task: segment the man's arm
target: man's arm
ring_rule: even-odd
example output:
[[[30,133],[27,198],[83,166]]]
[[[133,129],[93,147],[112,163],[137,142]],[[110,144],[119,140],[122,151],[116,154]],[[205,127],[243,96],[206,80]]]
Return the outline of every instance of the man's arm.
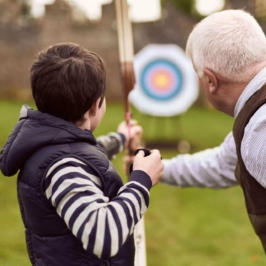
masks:
[[[237,184],[234,173],[237,161],[237,157],[235,148],[235,144],[232,132],[230,132],[220,146],[202,151],[191,155],[189,154],[179,155],[169,160],[162,160],[165,166],[164,171],[164,175],[161,182],[170,185],[174,185],[183,187],[187,187],[191,186],[196,187],[224,188],[233,186]]]

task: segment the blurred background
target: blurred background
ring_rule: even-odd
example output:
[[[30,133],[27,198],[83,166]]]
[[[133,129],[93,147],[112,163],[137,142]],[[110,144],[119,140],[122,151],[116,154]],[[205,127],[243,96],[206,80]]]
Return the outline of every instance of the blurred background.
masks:
[[[107,112],[100,126],[95,132],[96,136],[115,131],[118,124],[124,118],[115,11],[114,1],[107,0],[0,0],[0,142],[1,148],[18,119],[19,111],[22,104],[26,103],[34,108],[30,87],[29,72],[36,53],[41,49],[59,42],[75,42],[99,54],[105,60],[107,71]],[[183,189],[158,184],[151,192],[150,206],[145,218],[147,253],[148,266],[234,266],[265,265],[263,251],[258,239],[255,235],[246,214],[242,192],[239,187],[221,190],[191,188]],[[194,25],[207,15],[213,12],[224,9],[244,9],[254,15],[265,31],[266,29],[266,0],[132,0],[129,1],[133,23],[134,49],[136,54],[149,44],[173,44],[185,49],[186,40]],[[199,89],[199,95],[184,112],[168,117],[157,117],[144,113],[132,106],[133,117],[144,127],[144,142],[151,147],[159,147],[164,158],[170,158],[184,152],[194,152],[219,145],[227,134],[232,129],[233,119],[215,110],[207,104]],[[16,197],[16,177],[7,178],[0,175],[0,266],[30,265],[26,251],[23,228]],[[126,183],[126,178],[122,165],[123,153],[115,158],[114,163]],[[140,11],[144,2],[149,2],[150,7],[154,7],[154,17],[146,19],[149,9]]]

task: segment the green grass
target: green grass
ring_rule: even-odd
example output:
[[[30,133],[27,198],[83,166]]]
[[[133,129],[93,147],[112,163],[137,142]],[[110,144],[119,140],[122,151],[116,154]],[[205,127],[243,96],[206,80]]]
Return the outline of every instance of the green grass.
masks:
[[[192,188],[182,189],[159,184],[151,190],[151,199],[149,209],[145,216],[146,238],[148,266],[236,266],[265,265],[263,251],[258,239],[255,235],[246,214],[242,192],[239,187],[219,190]],[[175,144],[180,139],[184,139],[190,142],[193,152],[220,144],[232,127],[233,119],[212,109],[194,108],[178,118],[165,119],[153,118],[139,114],[135,109],[134,116],[144,127],[144,139],[165,141],[171,139]],[[30,265],[26,251],[23,228],[16,199],[16,177],[7,178],[0,175],[0,226],[1,230],[0,245],[0,266],[22,266]],[[17,121],[21,103],[0,102],[0,142],[1,147]],[[108,103],[106,116],[95,133],[96,136],[115,130],[122,117],[122,106]],[[121,160],[123,155],[121,154],[113,161],[125,181],[126,177],[123,172]],[[169,158],[178,154],[174,144],[173,150],[161,150],[163,158]]]

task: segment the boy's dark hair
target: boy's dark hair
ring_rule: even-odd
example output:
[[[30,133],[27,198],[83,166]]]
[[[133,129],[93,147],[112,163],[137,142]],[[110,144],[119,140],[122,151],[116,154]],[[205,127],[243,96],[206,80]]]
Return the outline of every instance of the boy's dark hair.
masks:
[[[85,112],[89,110],[94,102],[101,96],[101,104],[105,94],[106,86],[106,74],[104,64],[101,58],[95,53],[87,50],[77,44],[69,43],[63,43],[51,46],[39,53],[36,60],[33,64],[31,70],[31,82],[32,94],[38,110],[61,118],[71,122],[76,122],[83,119]]]

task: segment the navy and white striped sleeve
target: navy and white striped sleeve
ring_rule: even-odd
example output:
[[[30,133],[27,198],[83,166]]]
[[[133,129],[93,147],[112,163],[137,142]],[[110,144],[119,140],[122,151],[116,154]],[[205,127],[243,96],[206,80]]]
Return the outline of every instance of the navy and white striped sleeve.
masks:
[[[104,196],[101,189],[102,185],[100,178],[96,176],[92,168],[81,161],[74,158],[64,158],[56,163],[49,169],[44,182],[44,189],[46,197],[56,209],[57,213],[63,218],[67,226],[77,238],[81,240],[84,249],[100,258],[107,258],[116,255],[122,245],[133,232],[135,226],[147,209],[149,202],[149,191],[152,185],[150,178],[144,171],[133,171],[128,182],[118,192],[117,196],[110,201],[108,197]]]
[[[101,136],[96,139],[98,143],[102,148],[110,160],[112,160],[115,156],[115,155],[123,150],[126,140],[125,136],[122,134],[117,132],[114,132],[110,133],[106,136]]]

